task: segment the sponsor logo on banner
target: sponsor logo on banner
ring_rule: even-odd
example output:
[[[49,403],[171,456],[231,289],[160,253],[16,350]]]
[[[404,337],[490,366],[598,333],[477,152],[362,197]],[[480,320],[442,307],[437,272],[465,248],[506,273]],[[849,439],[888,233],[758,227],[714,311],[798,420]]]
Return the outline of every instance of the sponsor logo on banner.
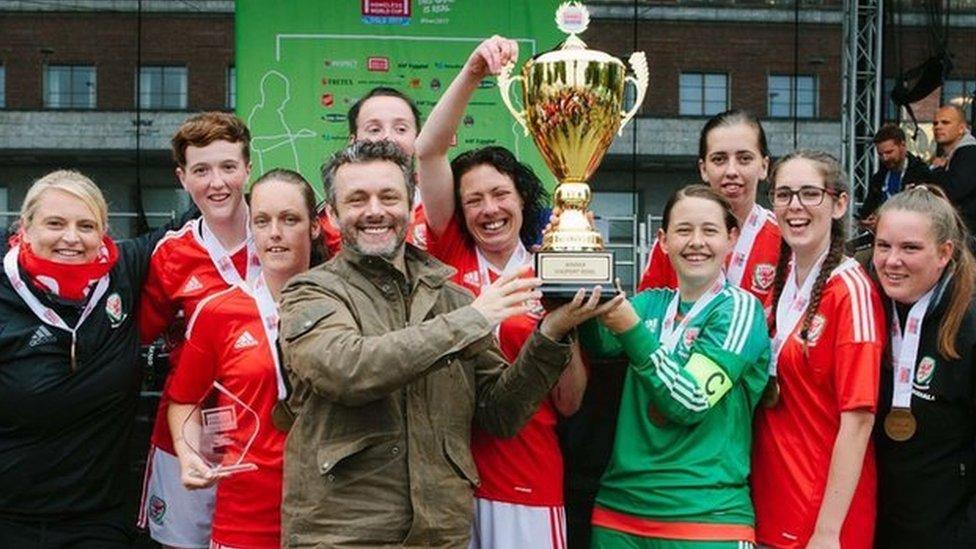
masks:
[[[321,96],[320,102],[323,107],[332,107],[334,104],[334,95],[331,93],[326,93]]]
[[[364,16],[404,16],[409,17],[411,13],[410,0],[361,0],[361,14]]]
[[[114,329],[121,325],[127,316],[127,315],[123,310],[123,306],[121,298],[117,292],[110,295],[106,300],[106,305],[105,310],[110,322],[110,326]]]
[[[354,85],[354,80],[350,78],[333,78],[323,77],[321,81],[323,85],[330,86],[350,86]]]
[[[928,389],[936,367],[936,362],[934,358],[929,356],[926,356],[921,359],[916,368],[915,383],[916,387],[920,389],[926,390]]]
[[[323,120],[330,123],[343,123],[343,124],[347,123],[347,118],[345,114],[338,114],[332,113],[334,114],[329,114],[322,116]]]
[[[148,515],[151,520],[158,525],[162,525],[167,506],[164,500],[155,495],[151,495],[147,504],[148,510]]]
[[[471,127],[473,126],[475,122],[474,118],[470,115],[466,115],[463,119],[463,125],[466,127]]]
[[[767,263],[762,263],[757,265],[754,271],[753,283],[753,287],[758,290],[769,290],[773,283],[775,278],[775,274],[776,270],[774,265]]]
[[[354,59],[347,59],[337,60],[325,59],[323,62],[324,67],[328,68],[345,69],[358,69],[358,61]]]
[[[367,57],[367,70],[373,72],[388,72],[390,68],[390,63],[388,57],[375,56]]]
[[[441,81],[437,78],[433,78],[430,83],[430,89],[435,90],[435,91],[440,89],[442,85]]]

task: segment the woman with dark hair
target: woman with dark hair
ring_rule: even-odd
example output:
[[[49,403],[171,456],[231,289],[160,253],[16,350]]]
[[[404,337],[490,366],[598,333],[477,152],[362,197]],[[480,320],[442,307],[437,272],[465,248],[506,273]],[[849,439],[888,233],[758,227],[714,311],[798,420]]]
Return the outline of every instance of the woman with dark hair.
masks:
[[[930,547],[951,549],[976,547],[976,445],[976,301],[974,297],[976,262],[968,247],[969,232],[957,211],[938,186],[921,185],[893,196],[878,208],[873,263],[886,299],[891,339],[882,367],[878,414],[885,419],[874,431],[878,465],[878,523],[876,547],[884,549]]]
[[[280,515],[285,434],[271,418],[276,405],[288,395],[277,348],[278,328],[277,298],[281,289],[292,276],[308,270],[319,235],[319,227],[315,222],[315,195],[310,185],[296,172],[276,168],[254,182],[249,197],[251,229],[263,271],[253,285],[239,284],[204,298],[189,321],[185,347],[171,377],[169,388],[172,401],[167,413],[181,467],[184,487],[193,490],[217,484],[211,548],[274,549],[280,547]],[[251,411],[236,416],[237,428],[228,435],[237,447],[248,448],[243,460],[256,466],[256,470],[227,474],[201,456],[202,440],[184,438],[199,430],[199,404],[208,394],[217,396],[215,403],[207,403],[208,408],[244,403]],[[254,432],[253,442],[244,439]]]
[[[592,547],[692,548],[705,547],[736,549],[755,542],[753,509],[748,484],[753,412],[765,386],[770,343],[760,302],[746,291],[728,282],[723,272],[724,259],[738,237],[737,221],[727,200],[705,185],[691,185],[676,192],[668,201],[657,239],[675,267],[679,282],[677,289],[651,289],[639,293],[597,322],[591,321],[580,327],[581,344],[589,356],[627,356],[629,363],[623,389],[612,456],[601,481],[592,516]]]
[[[427,212],[429,253],[457,269],[454,280],[477,295],[502,274],[514,272],[532,261],[531,246],[537,242],[546,216],[543,211],[547,195],[538,177],[505,148],[489,147],[465,153],[448,163],[447,154],[465,108],[481,80],[517,58],[516,43],[496,36],[480,44],[429,116],[428,122],[416,143],[420,188]],[[563,505],[563,462],[555,430],[557,414],[570,415],[579,407],[586,384],[586,373],[577,348],[574,357],[549,396],[514,438],[501,439],[474,428],[471,449],[482,482],[477,488],[472,547],[496,547],[565,546],[565,515]],[[495,332],[502,350],[510,361],[515,358],[545,311],[538,302],[532,312],[505,320]]]
[[[734,285],[744,288],[762,301],[766,300],[772,287],[781,239],[779,228],[772,213],[755,202],[759,182],[766,178],[769,165],[769,154],[765,132],[758,118],[748,111],[736,109],[718,114],[709,119],[700,132],[698,158],[698,167],[702,181],[728,200],[738,221],[741,232],[738,241],[726,260],[725,267],[727,279]],[[660,245],[655,240],[638,290],[657,287],[676,288],[677,277],[672,264]]]
[[[759,544],[779,548],[821,547],[870,548],[874,530],[876,480],[873,449],[869,444],[876,408],[880,358],[885,339],[883,312],[877,290],[858,263],[844,254],[848,188],[838,161],[824,152],[799,150],[785,156],[773,167],[770,197],[784,239],[774,286],[770,323],[774,334],[769,382],[764,403],[756,418],[752,481]]]

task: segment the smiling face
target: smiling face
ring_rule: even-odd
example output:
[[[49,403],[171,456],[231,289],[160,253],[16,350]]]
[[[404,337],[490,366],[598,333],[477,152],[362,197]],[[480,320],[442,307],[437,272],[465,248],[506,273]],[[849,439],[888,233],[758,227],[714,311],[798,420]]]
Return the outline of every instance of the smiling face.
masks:
[[[185,150],[186,167],[178,167],[176,171],[182,185],[208,222],[215,223],[232,219],[243,205],[243,188],[250,174],[250,165],[244,157],[242,144],[218,139],[203,147],[189,146]]]
[[[707,149],[704,159],[699,159],[699,169],[702,180],[725,197],[731,203],[733,210],[740,219],[745,219],[755,202],[758,182],[766,177],[770,159],[762,156],[756,128],[746,123],[738,123],[730,126],[718,126],[712,129],[706,137]]]
[[[339,227],[343,244],[365,255],[374,255],[392,259],[402,251],[410,216],[410,206],[407,194],[407,186],[403,172],[398,165],[390,161],[377,160],[368,162],[342,165],[336,170],[333,186],[335,207],[329,209],[333,223]]]
[[[504,262],[518,244],[523,219],[522,214],[524,203],[511,177],[498,171],[495,167],[489,164],[480,164],[470,169],[461,176],[459,194],[466,226],[475,243],[484,253],[497,255],[499,261]]]
[[[312,221],[300,185],[280,180],[272,179],[254,187],[251,196],[250,221],[258,256],[265,271],[275,273],[285,280],[308,269],[310,258],[312,240],[319,237],[319,225]]]
[[[729,231],[726,226],[724,209],[715,201],[697,197],[685,197],[675,203],[669,214],[668,227],[659,230],[658,239],[675,268],[681,287],[701,287],[715,279],[724,265],[725,258],[733,249],[737,236],[737,230]]]
[[[789,204],[780,204],[774,201],[774,209],[784,240],[799,257],[817,257],[829,246],[831,234],[831,224],[834,219],[840,219],[846,211],[847,203],[847,196],[845,192],[835,196],[828,193],[823,195],[820,204],[812,205],[810,197],[820,194],[816,190],[827,190],[823,175],[818,169],[815,161],[804,158],[794,158],[779,166],[774,184],[774,192],[785,190],[798,191],[805,187],[805,192],[789,197]],[[807,203],[801,203],[801,199]]]
[[[894,300],[906,304],[914,303],[932,288],[939,280],[952,256],[953,246],[952,241],[936,242],[931,220],[921,213],[895,209],[885,211],[878,221],[873,256],[873,263],[885,293]]]
[[[417,122],[409,105],[401,98],[390,96],[373,96],[362,104],[356,120],[356,133],[354,137],[357,140],[364,139],[372,141],[387,139],[395,142],[408,158],[413,156],[415,150],[414,146],[418,133]]]
[[[30,244],[32,250],[38,257],[59,263],[74,264],[90,263],[95,260],[102,245],[104,233],[99,224],[97,215],[81,200],[69,193],[58,189],[49,189],[44,191],[39,198],[31,219],[24,226],[24,241]]]

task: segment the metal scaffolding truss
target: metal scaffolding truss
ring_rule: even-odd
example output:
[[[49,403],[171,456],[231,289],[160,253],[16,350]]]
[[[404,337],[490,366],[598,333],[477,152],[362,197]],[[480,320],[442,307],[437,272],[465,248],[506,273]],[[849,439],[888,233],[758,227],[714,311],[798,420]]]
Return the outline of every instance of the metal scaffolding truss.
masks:
[[[872,139],[880,124],[881,114],[883,0],[844,0],[843,8],[842,39],[843,110],[842,115],[842,164],[851,184],[854,200],[859,203],[864,200],[870,178],[877,165]]]

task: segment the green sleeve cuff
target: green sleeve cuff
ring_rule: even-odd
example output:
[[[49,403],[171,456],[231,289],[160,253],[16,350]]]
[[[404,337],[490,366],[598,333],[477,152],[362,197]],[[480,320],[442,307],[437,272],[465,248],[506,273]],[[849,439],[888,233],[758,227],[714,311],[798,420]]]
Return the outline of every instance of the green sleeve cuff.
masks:
[[[641,366],[648,362],[650,355],[660,346],[654,340],[650,331],[641,320],[635,326],[623,333],[615,334],[618,340],[624,349],[629,358],[630,362],[635,366]]]

